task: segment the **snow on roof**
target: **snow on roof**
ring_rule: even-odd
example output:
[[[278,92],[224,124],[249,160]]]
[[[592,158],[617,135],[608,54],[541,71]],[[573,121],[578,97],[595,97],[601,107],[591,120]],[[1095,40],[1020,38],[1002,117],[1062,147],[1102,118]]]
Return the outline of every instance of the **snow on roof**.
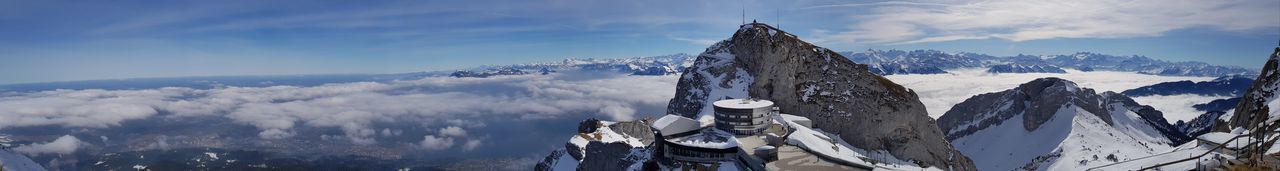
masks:
[[[687,132],[696,130],[701,127],[698,121],[693,120],[682,116],[674,115],[666,115],[653,122],[651,128],[659,131],[662,136],[667,136]]]
[[[1225,143],[1233,138],[1234,138],[1240,135],[1230,133],[1220,132],[1210,132],[1197,137],[1200,141],[1208,141],[1217,144],[1221,144]],[[1249,143],[1254,142],[1252,138],[1248,137],[1241,137],[1227,144],[1226,148],[1237,149],[1243,147]]]
[[[779,114],[780,117],[785,121],[792,122],[804,127],[812,127],[812,121],[808,118],[794,115],[786,114]]]
[[[715,149],[723,149],[738,148],[738,143],[732,134],[716,129],[702,129],[702,131],[698,133],[686,136],[668,139],[669,142],[685,146]]]
[[[752,99],[725,99],[727,100],[722,100],[714,102],[713,105],[717,107],[725,108],[738,109],[753,109],[772,106],[774,103],[768,100]]]

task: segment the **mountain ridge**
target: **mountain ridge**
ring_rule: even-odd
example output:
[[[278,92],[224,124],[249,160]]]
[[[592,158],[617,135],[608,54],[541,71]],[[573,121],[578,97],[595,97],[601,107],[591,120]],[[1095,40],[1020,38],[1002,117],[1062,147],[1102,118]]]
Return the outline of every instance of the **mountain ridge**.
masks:
[[[1072,81],[1050,77],[1037,79],[1009,90],[978,95],[964,101],[938,119],[939,125],[947,134],[947,139],[967,156],[972,157],[980,170],[1050,170],[1080,168],[1132,159],[1162,151],[1191,140],[1173,126],[1168,124],[1160,112],[1149,106],[1139,104],[1125,96],[1112,92],[1095,93],[1092,89],[1079,87]]]

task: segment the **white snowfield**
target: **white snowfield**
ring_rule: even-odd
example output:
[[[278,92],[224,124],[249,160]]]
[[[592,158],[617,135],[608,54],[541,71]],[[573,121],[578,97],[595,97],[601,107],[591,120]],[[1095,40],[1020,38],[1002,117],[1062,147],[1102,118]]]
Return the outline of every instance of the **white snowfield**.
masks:
[[[884,151],[878,151],[872,152],[854,147],[841,139],[835,134],[827,133],[817,129],[812,129],[798,123],[794,119],[804,118],[805,122],[808,118],[785,114],[781,114],[783,121],[788,127],[793,129],[791,133],[787,138],[786,143],[797,146],[816,155],[832,160],[836,160],[837,163],[857,165],[864,167],[871,167],[877,170],[942,170],[934,167],[922,168],[911,162],[899,159]],[[864,159],[878,160],[877,164]]]
[[[1137,114],[1126,110],[1110,112],[1114,124],[1109,125],[1095,115],[1076,106],[1068,105],[1060,108],[1053,117],[1034,131],[1025,131],[1022,116],[1018,115],[1002,123],[954,140],[952,144],[960,151],[974,161],[979,170],[1077,170],[1114,163],[1152,155],[1170,150],[1169,141],[1153,128],[1142,122]]]
[[[1155,75],[1140,74],[1133,72],[1096,71],[1086,72],[1077,70],[1067,69],[1065,74],[1053,73],[1005,73],[997,74],[987,73],[984,68],[968,68],[966,69],[946,70],[951,74],[925,74],[891,75],[885,77],[916,92],[925,105],[930,117],[938,118],[955,105],[973,96],[981,94],[1001,91],[1014,88],[1021,84],[1038,78],[1055,77],[1066,79],[1076,83],[1080,86],[1093,89],[1099,93],[1107,91],[1121,92],[1130,89],[1165,82],[1189,80],[1194,82],[1215,80],[1214,77],[1161,76]],[[1158,110],[1165,111],[1165,106],[1153,106]],[[1205,103],[1210,101],[1198,102]]]
[[[718,106],[726,108],[739,109],[753,109],[775,105],[772,101],[763,100],[755,99],[735,99],[733,100],[722,100],[713,102],[713,106]]]
[[[20,154],[16,152],[5,149],[0,149],[0,165],[3,165],[3,170],[8,171],[45,171],[46,169],[42,166],[36,163],[29,158]]]
[[[648,145],[643,143],[639,139],[632,137],[622,135],[615,132],[608,128],[607,126],[617,122],[601,121],[601,126],[593,133],[588,133],[589,137],[585,137],[577,135],[572,137],[569,142],[582,149],[586,149],[587,144],[591,141],[600,141],[603,143],[619,142],[623,142],[633,147],[644,147]],[[594,134],[595,136],[597,132],[600,136],[600,139],[595,139]]]
[[[699,133],[681,137],[672,138],[668,140],[673,143],[687,146],[704,148],[715,149],[727,149],[736,148],[739,146],[739,142],[734,138],[733,134],[716,129],[704,129]]]

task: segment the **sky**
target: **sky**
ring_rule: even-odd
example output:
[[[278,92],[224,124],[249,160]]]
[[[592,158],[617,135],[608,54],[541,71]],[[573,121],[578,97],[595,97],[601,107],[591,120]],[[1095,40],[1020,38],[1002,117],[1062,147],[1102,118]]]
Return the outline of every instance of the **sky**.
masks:
[[[1001,56],[1021,54],[1065,54],[1084,51],[1118,55],[1143,55],[1171,61],[1193,61],[1258,68],[1280,39],[1280,0],[1243,0],[1202,1],[1184,0],[1138,0],[1022,1],[1018,0],[950,1],[841,1],[819,0],[776,1],[731,0],[685,1],[670,0],[646,1],[544,0],[514,1],[469,0],[405,1],[90,1],[20,1],[0,0],[0,84],[151,77],[368,73],[392,73],[457,69],[486,64],[508,64],[557,60],[565,58],[612,58],[662,55],[680,53],[698,54],[712,43],[728,38],[745,19],[773,24],[808,41],[838,51],[860,51],[868,49],[933,49],[955,52],[975,52]]]

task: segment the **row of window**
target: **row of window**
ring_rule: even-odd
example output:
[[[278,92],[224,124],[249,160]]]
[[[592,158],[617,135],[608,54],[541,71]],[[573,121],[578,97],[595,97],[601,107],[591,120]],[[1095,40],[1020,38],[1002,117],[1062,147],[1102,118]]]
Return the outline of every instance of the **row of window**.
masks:
[[[763,120],[748,122],[728,122],[720,120],[716,120],[714,121],[718,124],[726,124],[738,126],[750,126],[766,124],[768,120]]]
[[[673,148],[665,148],[668,154],[680,156],[692,157],[703,158],[723,158],[725,154],[719,153],[712,153],[695,151]]]

